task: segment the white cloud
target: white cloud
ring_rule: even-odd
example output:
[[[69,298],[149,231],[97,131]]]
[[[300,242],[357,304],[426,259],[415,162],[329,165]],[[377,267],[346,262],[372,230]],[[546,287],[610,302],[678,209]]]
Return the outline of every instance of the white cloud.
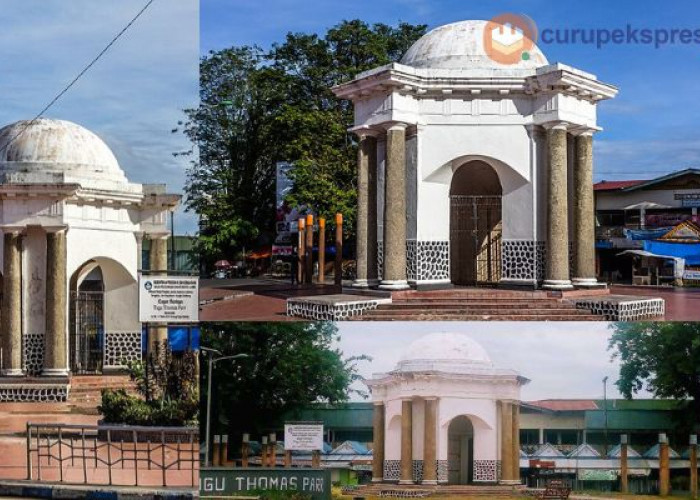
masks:
[[[199,0],[156,0],[147,11],[105,55],[46,115],[76,122],[99,134],[114,151],[123,169],[132,181],[147,183],[167,183],[170,191],[181,192],[188,159],[172,157],[172,153],[190,147],[184,136],[170,132],[183,117],[182,109],[196,105],[198,100],[199,26]],[[117,2],[98,2],[88,0],[4,0],[2,8],[3,29],[0,36],[0,124],[33,117],[80,71],[145,4],[147,0],[121,0]],[[194,217],[179,216],[179,230],[195,231]]]

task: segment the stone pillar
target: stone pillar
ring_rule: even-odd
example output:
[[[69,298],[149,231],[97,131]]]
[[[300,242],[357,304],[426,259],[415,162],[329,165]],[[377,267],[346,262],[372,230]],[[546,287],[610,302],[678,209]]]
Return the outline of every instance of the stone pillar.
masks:
[[[47,376],[68,376],[67,355],[67,273],[66,228],[53,229],[47,229],[46,238],[47,243],[46,262],[46,307],[45,318],[46,322],[45,337],[44,365],[42,375]]]
[[[401,456],[400,479],[399,484],[413,484],[412,428],[412,402],[409,398],[402,401],[401,428]]]
[[[423,478],[422,483],[428,485],[437,485],[437,414],[438,400],[435,398],[425,398],[425,405],[424,432],[423,461]]]
[[[401,290],[409,288],[407,280],[406,263],[406,179],[405,140],[407,124],[397,123],[388,128],[386,148],[385,197],[384,220],[384,238],[383,275],[379,288],[389,290]]]
[[[691,499],[696,500],[698,497],[698,450],[697,435],[691,435],[689,440],[690,448],[690,493]]]
[[[620,465],[621,493],[629,493],[628,470],[628,443],[627,434],[621,436],[620,461]]]
[[[143,269],[143,242],[144,232],[135,232],[134,235],[136,240],[137,246],[137,270],[140,271]]]
[[[512,479],[520,482],[520,440],[519,436],[520,430],[520,407],[518,402],[511,404],[512,412],[512,466],[513,467],[512,474],[513,475]]]
[[[243,435],[241,447],[241,466],[244,468],[248,468],[249,464],[250,442],[249,438],[249,434],[245,433]]]
[[[318,282],[319,284],[324,285],[325,283],[325,241],[326,235],[325,231],[326,223],[326,219],[323,217],[319,217],[318,220],[319,231],[318,236],[318,269],[319,267]]]
[[[597,286],[595,258],[595,213],[593,183],[593,151],[592,130],[587,130],[576,135],[575,142],[574,189],[575,194],[574,207],[574,226],[576,234],[575,243],[575,260],[573,284],[577,287],[586,287]]]
[[[512,415],[512,403],[505,401],[500,401],[500,414],[501,454],[501,475],[500,482],[507,484],[513,481],[513,464],[512,455],[513,439],[512,432],[513,428]]]
[[[3,287],[2,310],[0,314],[0,338],[2,338],[2,376],[23,376],[22,361],[21,289],[21,257],[22,241],[21,230],[6,228],[4,232],[4,248]]]
[[[556,123],[548,128],[547,133],[548,167],[548,201],[546,269],[546,274],[543,287],[548,289],[561,290],[572,289],[569,267],[568,199],[567,170],[567,136],[566,125],[562,123]]]
[[[376,172],[376,138],[365,131],[358,131],[359,142],[358,149],[357,184],[358,191],[357,198],[356,250],[356,278],[352,286],[359,288],[367,288],[369,284],[369,250],[371,243],[369,236],[370,216],[370,164],[374,163],[374,168]],[[376,220],[375,222],[375,236],[376,234]],[[374,211],[376,215],[376,206]]]
[[[378,284],[378,255],[377,251],[378,243],[378,218],[377,214],[378,194],[378,169],[377,146],[377,137],[375,136],[371,141],[373,145],[369,153],[368,162],[368,198],[367,221],[367,276],[369,287],[376,287]]]
[[[660,434],[659,439],[659,496],[668,496],[670,493],[670,473],[669,450],[668,440],[666,434]]]
[[[306,275],[305,282],[309,284],[313,283],[314,270],[313,267],[313,214],[306,214],[305,239],[305,266],[304,266]]]
[[[385,434],[385,405],[381,402],[375,402],[373,409],[373,449],[372,482],[383,482]]]
[[[153,235],[151,238],[151,244],[149,257],[150,259],[150,268],[151,276],[163,276],[167,275],[168,267],[167,251],[168,241],[168,235]],[[156,346],[162,346],[167,339],[167,323],[154,323],[149,325],[148,332],[148,348],[150,354]]]

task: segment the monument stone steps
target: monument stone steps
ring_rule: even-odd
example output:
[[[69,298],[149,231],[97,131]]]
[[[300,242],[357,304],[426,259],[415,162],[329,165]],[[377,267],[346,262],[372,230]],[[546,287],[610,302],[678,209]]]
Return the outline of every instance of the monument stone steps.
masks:
[[[349,321],[604,321],[606,317],[589,314],[587,315],[576,315],[572,314],[560,315],[517,315],[459,314],[419,314],[413,315],[409,314],[393,316],[392,315],[370,314],[366,314],[359,316],[353,316],[346,319]]]
[[[446,299],[451,298],[458,299],[479,298],[497,298],[528,299],[547,299],[549,296],[546,291],[535,291],[513,290],[482,288],[470,287],[468,288],[455,288],[440,290],[431,290],[421,291],[411,290],[392,292],[391,296],[393,300],[408,300],[435,299]]]
[[[393,309],[389,307],[380,308],[368,314],[381,315],[390,315],[423,314],[460,314],[499,315],[515,316],[520,315],[529,315],[533,316],[541,315],[545,316],[552,315],[562,315],[585,316],[590,315],[590,311],[562,307],[556,308],[530,308],[508,307],[496,307],[492,305],[487,307],[468,307],[460,306],[436,308],[428,306],[424,307],[416,307],[404,309]]]
[[[481,309],[486,308],[513,309],[552,309],[565,310],[572,309],[572,305],[565,302],[549,300],[499,300],[495,299],[491,300],[481,299],[468,299],[464,300],[426,300],[396,301],[389,304],[382,304],[378,305],[377,309],[382,310],[396,310],[403,309],[403,310],[428,308],[433,309]]]
[[[135,385],[127,375],[78,375],[71,378],[71,389],[69,402],[72,406],[84,409],[95,408],[101,401],[101,393],[103,389],[118,389],[123,388],[131,393],[135,393]]]
[[[353,497],[364,496],[401,497],[400,492],[425,492],[430,494],[430,496],[459,496],[463,495],[476,496],[523,496],[526,492],[526,486],[494,485],[489,484],[479,485],[428,485],[416,484],[402,485],[387,483],[360,486],[352,491]]]

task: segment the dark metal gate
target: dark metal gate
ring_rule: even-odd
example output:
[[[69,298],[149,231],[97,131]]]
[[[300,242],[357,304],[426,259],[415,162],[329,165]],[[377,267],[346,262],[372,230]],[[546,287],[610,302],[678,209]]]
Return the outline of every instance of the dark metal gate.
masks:
[[[486,286],[499,284],[501,276],[502,204],[502,196],[474,196],[452,195],[451,199],[450,216],[450,259],[451,279],[454,284],[472,286],[479,285]]]
[[[104,332],[104,293],[100,291],[81,291],[72,293],[71,297],[70,354],[70,364],[71,372],[76,374],[101,373],[103,362]]]

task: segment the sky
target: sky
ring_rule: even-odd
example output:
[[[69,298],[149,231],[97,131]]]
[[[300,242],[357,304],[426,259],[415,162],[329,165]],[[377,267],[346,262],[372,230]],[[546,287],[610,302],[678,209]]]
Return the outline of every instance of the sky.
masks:
[[[369,379],[373,374],[391,371],[399,360],[405,348],[413,341],[425,335],[436,332],[453,332],[467,335],[483,346],[496,367],[515,370],[532,381],[521,388],[521,398],[527,401],[555,398],[603,398],[603,377],[608,376],[607,392],[610,399],[621,397],[614,384],[619,375],[619,361],[611,359],[613,352],[608,349],[608,342],[612,333],[608,323],[559,322],[338,322],[340,341],[337,345],[345,358],[364,354],[373,357],[372,361],[359,361],[357,365],[360,375]],[[366,386],[359,381],[352,388],[366,390]],[[643,392],[635,397],[652,397],[649,393]],[[363,401],[361,397],[354,395],[352,400]]]
[[[599,104],[598,125],[605,129],[594,138],[595,180],[648,179],[681,169],[700,166],[700,135],[697,124],[700,108],[697,92],[700,79],[700,44],[666,44],[658,48],[637,44],[610,44],[598,49],[595,45],[539,43],[550,62],[561,62],[595,74],[603,81],[617,86],[620,91],[616,98]],[[429,28],[466,19],[488,19],[505,12],[525,14],[534,20],[540,32],[546,29],[626,29],[628,24],[634,29],[700,29],[700,1],[682,0],[672,2],[589,0],[584,3],[568,1],[528,0],[358,0],[351,2],[340,2],[336,0],[201,0],[201,53],[237,45],[258,45],[267,49],[275,42],[283,41],[288,32],[322,33],[342,20],[358,18],[370,23],[397,24],[401,21],[417,24],[427,24]]]
[[[198,101],[199,27],[199,0],[156,0],[151,6],[90,71],[47,113],[46,117],[72,121],[89,129],[102,138],[113,151],[130,181],[142,183],[167,183],[170,192],[182,193],[188,159],[173,157],[172,153],[189,149],[189,143],[183,135],[170,133],[184,117],[183,109],[196,106]],[[145,4],[147,0],[2,0],[0,44],[0,127],[21,119],[31,119],[90,62]],[[175,229],[177,234],[196,232],[196,217],[181,210],[176,214]]]

